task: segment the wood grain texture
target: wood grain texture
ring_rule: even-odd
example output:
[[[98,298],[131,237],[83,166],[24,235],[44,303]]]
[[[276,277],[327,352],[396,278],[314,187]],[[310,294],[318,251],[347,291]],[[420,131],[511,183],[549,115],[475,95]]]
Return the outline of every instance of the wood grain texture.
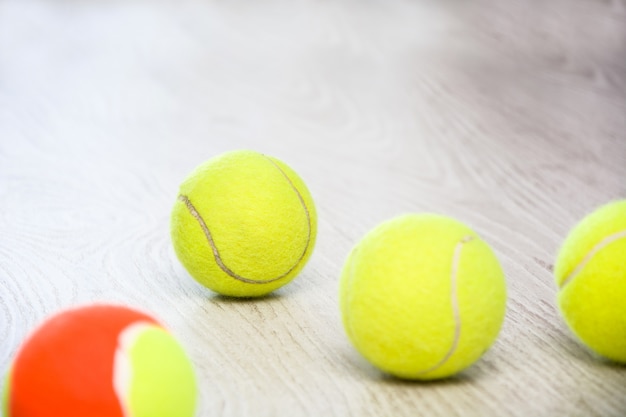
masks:
[[[443,1],[154,1],[36,1],[0,0],[0,367],[4,374],[23,338],[46,316],[68,306],[98,301],[122,302],[154,313],[182,341],[197,369],[201,390],[198,416],[626,416],[626,368],[599,361],[574,340],[557,314],[552,269],[555,253],[570,227],[595,206],[626,195],[626,5],[624,1]],[[348,343],[340,322],[337,299],[338,276],[348,251],[370,228],[396,214],[428,210],[454,216],[470,224],[494,248],[505,269],[509,289],[508,312],[501,335],[491,350],[473,367],[456,378],[436,383],[409,383],[385,377],[365,363]],[[179,183],[196,164],[225,150],[252,148],[287,161],[307,182],[319,211],[319,241],[309,264],[295,281],[269,297],[253,301],[224,299],[196,284],[177,261],[169,239],[168,221]]]

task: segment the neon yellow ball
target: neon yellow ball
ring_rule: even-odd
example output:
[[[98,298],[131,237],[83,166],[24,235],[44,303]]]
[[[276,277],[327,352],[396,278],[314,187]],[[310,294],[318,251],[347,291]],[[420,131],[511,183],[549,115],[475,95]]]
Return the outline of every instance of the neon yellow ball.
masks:
[[[562,316],[572,331],[581,341],[598,354],[615,361],[626,364],[626,199],[602,206],[586,217],[572,230],[562,245],[555,264],[555,273],[556,283],[559,289],[557,300]]]
[[[294,171],[280,160],[251,151],[233,151],[218,156],[197,167],[182,183],[171,217],[171,236],[176,254],[189,273],[199,282],[218,293],[231,296],[248,297],[264,295],[290,282],[302,269],[311,255],[316,240],[317,218],[314,203],[306,185]]]
[[[470,366],[491,346],[498,334],[505,314],[506,286],[501,267],[490,247],[469,228],[456,220],[433,214],[404,215],[383,223],[368,233],[352,251],[344,267],[340,281],[340,304],[345,330],[356,349],[375,366],[388,373],[402,378],[428,380],[450,376]]]

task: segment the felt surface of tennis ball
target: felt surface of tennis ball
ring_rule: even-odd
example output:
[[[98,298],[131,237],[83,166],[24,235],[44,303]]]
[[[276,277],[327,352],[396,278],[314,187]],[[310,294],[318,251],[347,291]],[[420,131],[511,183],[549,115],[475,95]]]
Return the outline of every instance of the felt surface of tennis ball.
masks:
[[[312,252],[316,240],[317,220],[314,203],[304,182],[293,170],[280,160],[251,151],[233,151],[218,156],[198,166],[182,183],[171,217],[171,235],[174,248],[178,258],[193,278],[215,292],[230,296],[248,297],[264,295],[290,282],[305,265]]]
[[[192,365],[178,342],[149,315],[124,307],[105,305],[96,305],[64,311],[46,320],[21,346],[8,373],[3,396],[5,417],[192,417],[195,411],[196,383]]]
[[[386,221],[371,231],[354,247],[345,264],[340,281],[340,305],[344,327],[349,338],[357,350],[376,367],[399,378],[426,380],[448,377],[470,366],[490,347],[498,335],[505,314],[506,296],[506,284],[500,264],[490,247],[472,230],[456,220],[433,214],[409,214]]]
[[[626,363],[626,199],[604,205],[582,219],[572,230],[564,241],[556,260],[555,267],[556,283],[559,289],[557,300],[561,313],[569,327],[580,340],[595,352],[614,361]]]

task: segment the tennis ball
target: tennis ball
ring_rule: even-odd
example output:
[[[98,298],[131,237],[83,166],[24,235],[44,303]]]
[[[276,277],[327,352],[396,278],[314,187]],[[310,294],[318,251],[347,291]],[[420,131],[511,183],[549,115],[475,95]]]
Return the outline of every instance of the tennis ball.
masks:
[[[192,365],[181,347],[173,337],[151,317],[142,313],[120,306],[96,305],[64,311],[48,319],[21,346],[11,366],[6,380],[3,404],[4,417],[190,417],[194,415],[196,396],[196,384]]]
[[[611,202],[595,210],[576,225],[564,241],[555,263],[555,276],[558,289],[557,302],[562,315],[569,327],[580,340],[596,353],[614,361],[626,363],[626,257],[626,200]]]
[[[171,217],[171,235],[174,249],[180,261],[194,279],[214,291],[227,296],[250,297],[264,295],[290,282],[304,266],[312,252],[316,240],[317,220],[314,203],[305,184],[295,172],[280,160],[252,151],[233,151],[215,157],[198,166],[182,183]]]
[[[470,366],[490,347],[498,335],[505,314],[506,286],[503,272],[497,259],[490,247],[469,227],[453,219],[433,214],[409,214],[386,221],[368,233],[352,250],[344,266],[340,281],[340,305],[344,327],[349,338],[357,350],[376,367],[392,375],[407,379],[429,380],[448,377]]]

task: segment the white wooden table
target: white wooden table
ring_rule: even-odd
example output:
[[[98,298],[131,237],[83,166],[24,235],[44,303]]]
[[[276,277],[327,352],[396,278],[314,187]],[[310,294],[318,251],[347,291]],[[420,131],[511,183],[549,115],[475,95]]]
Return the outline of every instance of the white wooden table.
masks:
[[[139,1],[37,1],[1,0],[0,7],[0,371],[4,373],[23,338],[48,315],[66,307],[104,301],[123,303],[154,313],[181,340],[196,366],[200,387],[200,416],[626,416],[626,368],[598,360],[571,337],[556,311],[552,267],[557,249],[570,227],[595,206],[626,195],[626,7],[625,1],[475,1],[463,6],[451,1]],[[509,294],[507,317],[497,343],[476,365],[454,379],[432,383],[410,383],[386,377],[368,365],[350,345],[341,326],[337,299],[338,277],[347,252],[370,228],[397,214],[424,211],[443,213],[467,222],[492,245],[506,272]],[[240,301],[220,298],[194,282],[176,259],[169,239],[169,215],[179,183],[196,164],[225,150],[253,148],[286,161],[305,179],[315,199],[319,215],[319,241],[309,264],[295,281],[266,299]]]

